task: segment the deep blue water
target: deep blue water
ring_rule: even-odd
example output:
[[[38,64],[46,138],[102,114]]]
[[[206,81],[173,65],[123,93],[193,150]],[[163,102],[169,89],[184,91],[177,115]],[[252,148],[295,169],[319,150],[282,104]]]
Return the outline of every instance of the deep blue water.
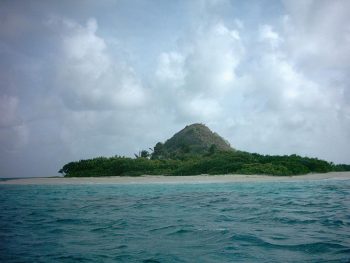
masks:
[[[215,184],[163,184],[129,185],[52,185],[48,186],[14,185],[0,185],[0,262],[333,262],[350,262],[350,180],[329,180],[327,181],[243,183]]]

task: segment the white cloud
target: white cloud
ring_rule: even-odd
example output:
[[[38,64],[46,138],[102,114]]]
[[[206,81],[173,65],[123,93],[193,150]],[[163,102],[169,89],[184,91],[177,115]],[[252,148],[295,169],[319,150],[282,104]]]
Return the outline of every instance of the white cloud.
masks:
[[[87,158],[99,155],[107,155],[124,154],[131,155],[139,150],[152,133],[148,132],[147,136],[143,133],[144,127],[153,123],[149,109],[151,99],[144,85],[137,75],[133,67],[120,57],[112,56],[111,48],[102,37],[97,35],[98,25],[96,20],[90,19],[86,26],[82,26],[73,21],[61,19],[61,24],[66,25],[62,33],[62,57],[59,61],[57,85],[59,85],[60,93],[67,108],[64,114],[61,133],[61,138],[71,154],[77,158]]]
[[[297,62],[306,69],[311,70],[321,70],[325,68],[344,69],[348,68],[350,57],[350,41],[349,37],[350,33],[350,18],[348,10],[350,10],[350,2],[337,0],[333,1],[284,1],[285,7],[288,14],[284,20],[285,32],[289,47],[289,51]]]
[[[259,31],[260,40],[263,41],[265,41],[270,44],[271,47],[274,48],[278,47],[283,40],[281,38],[277,32],[273,31],[272,27],[269,25],[262,25],[264,26],[260,26]]]
[[[183,86],[185,84],[184,81],[186,76],[184,70],[185,57],[181,54],[177,52],[172,52],[166,53],[166,52],[161,54],[159,58],[158,67],[156,71],[156,77],[160,82],[164,82],[164,84],[168,84],[175,87]]]
[[[220,105],[218,101],[214,99],[207,98],[195,97],[188,104],[184,105],[184,114],[193,115],[195,119],[196,118],[203,117],[198,121],[214,120],[212,119],[220,118],[220,114],[222,114],[222,110]]]
[[[197,31],[193,42],[189,44],[189,53],[187,53],[187,67],[188,73],[187,84],[189,89],[198,89],[204,93],[212,95],[216,95],[224,93],[232,88],[236,77],[235,71],[244,53],[244,48],[240,40],[239,32],[234,29],[230,29],[222,23],[218,23],[208,26],[204,26]]]
[[[66,105],[72,109],[79,110],[114,110],[122,108],[142,107],[147,101],[145,92],[140,80],[137,78],[133,68],[122,61],[118,61],[109,54],[107,45],[103,38],[97,35],[98,26],[95,19],[89,19],[85,27],[71,20],[55,18],[51,22],[51,26],[56,27],[58,26],[63,27],[61,32],[62,44],[62,52],[58,65],[56,82],[59,90]]]
[[[166,99],[176,107],[177,118],[185,120],[209,120],[218,117],[221,111],[220,102],[227,92],[234,88],[234,84],[236,80],[236,75],[235,70],[244,54],[244,49],[240,37],[239,31],[235,29],[229,29],[224,23],[220,22],[207,25],[203,24],[193,32],[189,32],[192,36],[180,45],[176,51],[164,52],[160,55],[159,61],[155,76],[156,80],[155,86],[157,90],[160,90],[160,96],[164,99]]]

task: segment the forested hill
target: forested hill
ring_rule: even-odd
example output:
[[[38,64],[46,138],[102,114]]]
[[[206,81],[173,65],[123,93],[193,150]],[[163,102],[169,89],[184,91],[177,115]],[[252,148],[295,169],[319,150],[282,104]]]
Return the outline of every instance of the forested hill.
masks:
[[[152,152],[144,150],[137,154],[135,154],[135,158],[117,156],[109,158],[102,157],[86,160],[82,160],[66,164],[59,172],[68,177],[111,176],[165,175],[188,175],[211,174],[258,174],[281,175],[294,175],[305,174],[315,172],[320,173],[334,171],[350,171],[350,165],[342,164],[338,165],[322,160],[294,155],[276,156],[263,155],[234,150],[224,139],[217,134],[212,132],[209,128],[202,124],[192,124],[177,133],[164,143],[157,143]]]
[[[193,124],[188,126],[187,126],[169,139],[164,143],[159,142],[155,145],[154,150],[152,154],[152,159],[161,159],[172,158],[172,159],[183,156],[185,154],[203,155],[209,152],[220,151],[233,151],[229,143],[216,133],[211,131],[208,127],[203,124]]]

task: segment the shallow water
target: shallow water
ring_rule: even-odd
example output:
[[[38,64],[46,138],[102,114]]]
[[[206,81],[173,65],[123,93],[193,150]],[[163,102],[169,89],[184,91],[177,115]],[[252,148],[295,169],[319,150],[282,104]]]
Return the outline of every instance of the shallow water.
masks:
[[[322,180],[324,181],[196,184],[75,185],[0,185],[0,262],[212,262],[350,262],[350,180]]]

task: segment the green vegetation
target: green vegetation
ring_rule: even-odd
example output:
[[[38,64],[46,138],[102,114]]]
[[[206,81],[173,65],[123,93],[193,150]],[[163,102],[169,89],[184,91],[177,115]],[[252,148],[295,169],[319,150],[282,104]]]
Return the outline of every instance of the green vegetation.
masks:
[[[338,165],[314,158],[302,157],[297,155],[271,156],[234,150],[225,140],[215,133],[211,132],[204,124],[194,124],[186,127],[164,143],[158,142],[151,151],[142,150],[132,158],[116,156],[110,158],[102,157],[86,160],[81,160],[77,162],[71,162],[65,165],[59,172],[68,177],[124,176],[157,175],[188,175],[211,174],[256,174],[279,175],[284,176],[305,174],[314,172],[321,173],[333,171],[350,171],[350,165],[342,164]]]
[[[83,160],[66,164],[60,171],[67,177],[112,176],[138,176],[147,174],[152,175],[188,175],[211,174],[258,174],[281,175],[285,176],[292,175],[297,175],[315,172],[320,173],[335,171],[350,171],[350,165],[337,165],[321,160],[314,158],[301,157],[296,155],[284,156],[272,156],[256,154],[238,151],[230,151],[228,152],[217,152],[213,154],[208,153],[200,156],[192,155],[185,155],[180,159],[150,159],[143,157],[134,158],[120,157],[113,157],[109,158],[101,157],[87,160]]]

